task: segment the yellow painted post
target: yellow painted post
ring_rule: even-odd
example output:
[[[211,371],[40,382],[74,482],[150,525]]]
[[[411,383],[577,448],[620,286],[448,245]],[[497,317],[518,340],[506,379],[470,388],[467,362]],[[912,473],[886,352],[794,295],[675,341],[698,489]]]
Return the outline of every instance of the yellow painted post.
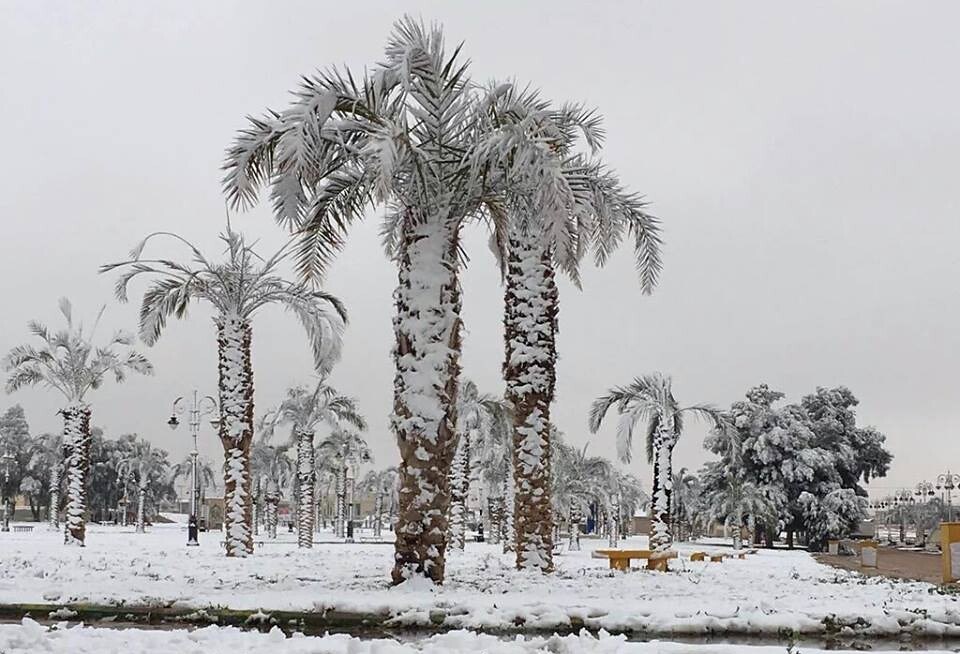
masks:
[[[944,583],[954,582],[960,580],[960,522],[942,522],[940,526],[943,572],[943,579]]]

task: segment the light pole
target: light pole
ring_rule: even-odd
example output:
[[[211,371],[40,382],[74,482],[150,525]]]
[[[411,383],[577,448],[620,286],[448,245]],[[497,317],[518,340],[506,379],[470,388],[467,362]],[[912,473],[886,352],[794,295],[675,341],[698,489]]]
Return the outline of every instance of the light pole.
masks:
[[[2,497],[3,509],[3,514],[2,527],[0,527],[0,531],[6,532],[10,532],[10,519],[11,521],[9,502],[6,491],[9,484],[10,472],[11,465],[15,457],[10,453],[5,451],[1,457],[3,464],[4,476]]]
[[[894,494],[894,504],[898,507],[899,527],[899,540],[902,545],[906,542],[906,533],[905,535],[906,524],[905,513],[906,507],[915,501],[908,489],[899,489]]]
[[[188,546],[198,546],[198,516],[200,492],[200,481],[198,471],[198,435],[202,417],[218,412],[218,405],[215,399],[209,395],[200,398],[197,390],[193,390],[190,406],[185,405],[183,396],[179,397],[174,401],[171,416],[167,422],[168,426],[174,431],[180,424],[179,415],[187,414],[188,424],[193,440],[193,448],[190,453],[191,459],[191,478],[190,511],[188,526]],[[215,417],[210,423],[215,426],[219,424],[219,419]]]
[[[930,500],[935,494],[934,486],[931,482],[923,480],[917,484],[914,493],[919,499],[917,518],[917,527],[920,534],[922,547],[926,547],[926,532],[925,525],[926,519],[925,512]],[[921,520],[922,518],[923,524],[921,525]]]
[[[945,474],[938,475],[935,487],[937,491],[945,491],[947,504],[947,522],[953,521],[952,504],[952,492],[960,482],[960,475],[952,473],[948,470]]]

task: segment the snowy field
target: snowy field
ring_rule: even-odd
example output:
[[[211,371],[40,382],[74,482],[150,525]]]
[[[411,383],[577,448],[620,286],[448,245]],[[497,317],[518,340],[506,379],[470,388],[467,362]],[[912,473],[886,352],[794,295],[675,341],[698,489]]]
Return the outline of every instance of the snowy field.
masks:
[[[818,654],[826,650],[806,648],[788,649],[782,646],[698,645],[657,642],[627,642],[624,637],[601,634],[598,638],[588,634],[522,639],[501,639],[491,636],[461,631],[438,635],[415,642],[399,642],[391,640],[363,640],[343,635],[329,635],[321,637],[286,636],[276,628],[269,633],[245,632],[235,628],[208,627],[192,631],[126,630],[61,626],[49,629],[25,618],[21,625],[0,625],[0,653],[13,654],[47,652],[53,654],[168,654],[173,651],[179,654],[306,654],[454,654],[465,653],[508,654],[781,654]],[[845,650],[830,650],[835,654],[844,654]]]
[[[839,626],[843,635],[896,636],[906,633],[960,637],[960,596],[938,594],[930,584],[870,578],[824,566],[802,551],[761,551],[745,560],[727,560],[719,564],[674,560],[670,574],[638,570],[627,573],[610,572],[606,561],[591,558],[589,548],[605,546],[605,541],[585,540],[583,552],[567,552],[557,558],[557,573],[546,578],[517,571],[496,546],[470,543],[465,553],[453,553],[448,557],[447,582],[439,589],[421,586],[390,588],[387,582],[394,549],[390,544],[330,544],[299,552],[289,534],[280,534],[286,542],[268,542],[248,559],[226,559],[221,553],[219,533],[202,534],[202,547],[187,549],[183,530],[179,526],[155,527],[143,535],[91,526],[85,548],[66,548],[59,533],[0,534],[0,603],[78,603],[278,610],[341,610],[390,614],[395,626],[440,624],[449,628],[511,629],[517,626],[547,630],[577,628],[580,623],[592,629],[660,635],[822,633]],[[680,545],[681,555],[710,546]],[[628,546],[644,546],[643,539],[630,539]]]

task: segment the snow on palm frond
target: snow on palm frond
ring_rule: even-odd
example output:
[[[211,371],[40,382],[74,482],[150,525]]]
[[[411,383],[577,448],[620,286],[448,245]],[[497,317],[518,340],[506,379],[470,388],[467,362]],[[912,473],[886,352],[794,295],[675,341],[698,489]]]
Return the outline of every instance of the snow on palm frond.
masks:
[[[28,326],[29,332],[43,342],[41,346],[22,345],[13,347],[0,363],[8,375],[6,386],[7,392],[13,392],[26,386],[41,385],[58,390],[70,404],[83,402],[89,392],[100,387],[108,374],[118,382],[123,382],[128,371],[149,375],[153,373],[153,366],[143,355],[132,348],[133,338],[124,332],[118,332],[101,346],[95,345],[84,331],[82,325],[74,326],[71,303],[64,298],[60,302],[60,309],[67,323],[67,329],[54,333],[37,321],[31,321]]]
[[[132,280],[142,275],[153,279],[144,294],[140,310],[140,337],[149,345],[156,343],[165,328],[168,318],[185,318],[190,304],[195,301],[207,301],[220,314],[233,315],[248,321],[261,306],[278,303],[296,315],[308,335],[316,369],[322,373],[328,372],[339,358],[343,331],[347,321],[346,311],[341,301],[331,294],[285,280],[276,269],[290,254],[288,245],[264,260],[246,241],[242,234],[232,231],[229,226],[220,238],[226,246],[227,259],[218,264],[206,258],[199,249],[178,235],[162,232],[151,234],[133,250],[134,259],[102,266],[101,272],[121,270],[115,290],[118,300],[127,301],[127,288]],[[149,240],[166,235],[187,246],[191,255],[191,262],[183,264],[164,259],[144,259],[143,253]]]

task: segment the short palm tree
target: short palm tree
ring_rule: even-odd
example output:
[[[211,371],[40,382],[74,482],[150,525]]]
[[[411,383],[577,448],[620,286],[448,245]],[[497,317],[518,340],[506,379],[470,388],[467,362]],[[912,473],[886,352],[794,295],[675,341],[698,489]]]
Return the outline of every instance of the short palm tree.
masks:
[[[205,497],[206,488],[211,487],[216,487],[216,473],[210,460],[205,457],[198,457],[197,464],[197,484],[200,490],[199,496],[201,498]],[[169,480],[172,485],[182,481],[188,483],[192,483],[192,456],[188,453],[180,462],[172,466],[170,470]],[[195,491],[190,488],[191,495]],[[198,515],[200,515],[200,508],[198,507]]]
[[[63,438],[62,434],[46,433],[37,438],[37,445],[33,453],[33,459],[31,463],[31,468],[40,471],[47,470],[49,489],[49,502],[47,518],[50,530],[55,530],[59,528],[60,487],[63,478],[64,450]]]
[[[338,537],[345,537],[347,533],[347,521],[352,519],[352,512],[348,510],[353,501],[354,495],[350,482],[349,472],[356,469],[360,464],[373,461],[368,445],[362,436],[355,432],[339,427],[321,441],[317,447],[317,457],[329,462],[337,472],[335,484],[336,498],[335,533]]]
[[[295,475],[295,467],[293,462],[287,454],[288,445],[273,446],[261,439],[253,444],[252,465],[253,474],[261,488],[263,503],[265,507],[264,516],[268,537],[274,540],[277,536],[277,528],[279,520],[279,504],[282,498],[283,490],[292,487]]]
[[[28,323],[29,331],[43,342],[39,349],[29,345],[16,346],[3,358],[2,367],[9,373],[5,390],[10,393],[27,386],[42,385],[60,392],[67,404],[59,411],[64,420],[63,437],[67,494],[65,528],[65,543],[83,546],[85,541],[85,524],[87,485],[91,439],[90,421],[91,411],[86,399],[91,391],[96,390],[111,376],[118,383],[123,383],[129,371],[148,375],[154,372],[149,361],[132,347],[136,337],[124,332],[116,332],[102,345],[94,345],[93,340],[104,309],[100,311],[88,334],[82,324],[74,325],[71,302],[63,297],[58,305],[66,321],[66,328],[53,333],[36,320]]]
[[[131,441],[131,448],[118,464],[118,476],[134,481],[138,490],[136,519],[135,528],[137,533],[145,533],[145,506],[147,493],[151,483],[162,478],[168,472],[167,468],[166,453],[155,449],[146,441],[138,439]]]
[[[589,417],[589,427],[592,434],[597,432],[607,411],[614,407],[620,415],[617,437],[618,457],[627,464],[632,456],[634,429],[643,421],[646,434],[647,461],[653,463],[653,480],[651,528],[650,544],[657,551],[668,551],[673,543],[670,527],[672,478],[672,452],[683,430],[683,417],[688,414],[707,419],[717,428],[721,425],[722,413],[709,405],[694,405],[681,408],[672,393],[672,382],[669,376],[656,373],[634,379],[629,385],[614,388],[592,404]]]
[[[164,232],[149,235],[132,251],[130,260],[103,266],[100,271],[123,270],[116,284],[117,299],[127,301],[129,281],[141,275],[152,277],[153,283],[144,294],[140,311],[140,336],[149,345],[156,343],[170,317],[184,318],[192,301],[205,301],[216,309],[219,362],[219,434],[224,450],[224,514],[225,547],[227,556],[245,556],[253,551],[252,527],[253,511],[250,472],[250,451],[254,428],[253,377],[251,358],[252,318],[266,305],[279,304],[294,314],[304,326],[312,349],[315,368],[322,373],[328,371],[339,357],[346,312],[341,302],[330,294],[284,279],[278,268],[291,252],[286,245],[266,260],[260,257],[242,235],[232,231],[228,223],[226,232],[220,236],[227,249],[226,262],[211,262],[193,245],[178,235]],[[192,256],[192,262],[184,264],[165,259],[143,259],[142,254],[150,239],[166,236],[185,245]]]
[[[703,489],[698,477],[690,472],[687,468],[683,467],[673,475],[671,506],[671,516],[672,532],[676,538],[682,541],[686,535],[684,529],[693,527],[699,524],[698,516],[702,513],[703,504],[702,499]]]
[[[552,457],[552,491],[551,495],[555,511],[569,526],[568,550],[580,550],[580,526],[584,516],[589,512],[591,504],[602,506],[609,502],[610,482],[615,472],[611,463],[603,457],[587,455],[587,445],[579,450],[566,445],[556,432],[551,442],[553,448]]]
[[[467,64],[446,53],[442,31],[406,17],[395,25],[383,61],[362,78],[333,71],[305,78],[290,108],[252,121],[227,152],[225,190],[233,205],[251,206],[263,186],[270,185],[275,214],[280,223],[299,235],[298,269],[306,277],[319,277],[344,244],[350,227],[371,205],[386,206],[385,242],[398,268],[394,356],[396,371],[393,426],[400,449],[401,503],[393,580],[397,584],[417,574],[441,583],[444,573],[449,497],[448,472],[454,452],[457,381],[461,348],[461,299],[459,278],[463,260],[460,235],[466,222],[483,219],[494,225],[493,233],[504,235],[510,218],[503,203],[504,192],[539,178],[538,190],[558,204],[573,203],[573,190],[556,179],[557,157],[535,123],[521,128],[511,122],[493,126],[487,118],[488,99],[501,88],[485,89],[470,81]]]
[[[279,406],[264,415],[264,436],[268,439],[278,425],[290,423],[292,430],[292,440],[296,450],[298,547],[312,548],[315,511],[315,452],[314,439],[317,430],[324,425],[333,430],[347,425],[362,431],[368,427],[354,399],[341,394],[322,377],[312,390],[299,385],[288,390],[286,396]]]
[[[396,467],[389,467],[382,470],[370,470],[360,484],[360,489],[364,492],[372,494],[375,500],[373,529],[375,538],[380,538],[382,534],[383,514],[386,509],[387,514],[392,516],[395,510],[398,498],[398,475]]]

